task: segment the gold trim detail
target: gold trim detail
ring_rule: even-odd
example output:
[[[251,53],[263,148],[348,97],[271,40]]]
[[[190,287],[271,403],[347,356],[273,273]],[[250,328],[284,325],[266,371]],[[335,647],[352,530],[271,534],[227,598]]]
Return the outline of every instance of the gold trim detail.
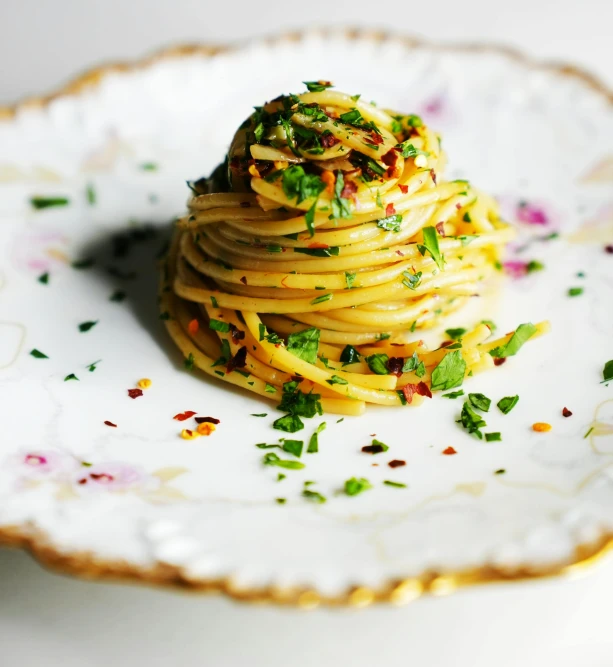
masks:
[[[472,569],[450,572],[425,572],[418,576],[390,582],[378,590],[358,585],[337,596],[330,597],[308,588],[282,588],[271,586],[260,588],[239,588],[230,577],[213,580],[190,579],[179,568],[159,563],[145,568],[123,561],[109,561],[101,559],[89,552],[62,552],[53,545],[43,533],[26,526],[0,526],[0,546],[25,549],[42,565],[52,570],[90,580],[126,582],[165,586],[201,593],[221,593],[242,602],[272,603],[309,609],[324,605],[335,607],[365,607],[373,603],[407,604],[424,594],[444,595],[463,587],[487,583],[496,583],[584,574],[589,567],[613,550],[613,533],[607,532],[594,542],[577,546],[568,561],[543,567],[522,566],[510,568],[487,565]],[[382,42],[392,40],[402,42],[407,49],[424,47],[444,51],[495,53],[524,64],[530,68],[573,78],[600,94],[613,106],[613,92],[591,74],[573,65],[537,62],[513,49],[501,46],[474,44],[433,44],[420,39],[390,35],[384,32],[353,29],[321,29],[285,33],[264,39],[263,43],[298,42],[315,32],[325,37],[342,34],[347,38]],[[28,98],[10,106],[0,106],[0,121],[9,121],[22,110],[45,107],[60,97],[81,94],[96,87],[108,74],[146,68],[161,60],[198,55],[208,57],[236,50],[239,46],[207,45],[172,46],[134,63],[115,63],[91,69],[49,95]]]

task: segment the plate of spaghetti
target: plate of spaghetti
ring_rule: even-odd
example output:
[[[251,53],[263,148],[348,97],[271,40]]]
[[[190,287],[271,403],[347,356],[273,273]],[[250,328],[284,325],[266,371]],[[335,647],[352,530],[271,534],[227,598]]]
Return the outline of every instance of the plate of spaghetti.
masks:
[[[613,497],[613,314],[613,119],[612,94],[586,74],[536,63],[498,49],[448,48],[370,34],[312,32],[226,49],[195,47],[168,51],[139,64],[94,70],[56,94],[0,110],[1,265],[0,378],[4,425],[0,453],[0,543],[28,548],[46,565],[84,576],[145,581],[301,606],[408,602],[425,592],[444,593],[469,583],[571,573],[605,552],[611,540]]]

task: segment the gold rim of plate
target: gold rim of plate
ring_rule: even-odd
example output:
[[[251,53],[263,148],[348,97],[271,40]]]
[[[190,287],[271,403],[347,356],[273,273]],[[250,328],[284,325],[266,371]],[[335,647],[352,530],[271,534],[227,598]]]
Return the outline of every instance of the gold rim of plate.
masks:
[[[295,606],[308,609],[323,605],[334,607],[365,607],[373,603],[407,604],[424,594],[443,595],[464,587],[487,583],[498,583],[585,574],[588,568],[613,550],[613,533],[607,532],[591,543],[577,545],[569,560],[542,567],[523,565],[508,568],[489,565],[458,571],[428,571],[416,576],[390,581],[379,589],[357,585],[337,596],[327,596],[312,588],[283,588],[272,585],[261,588],[238,587],[231,577],[218,579],[191,579],[179,568],[159,563],[149,567],[121,561],[104,560],[88,552],[64,552],[53,546],[44,533],[24,526],[0,526],[0,546],[25,549],[42,565],[55,571],[91,580],[101,580],[162,586],[202,593],[220,593],[240,601]],[[374,42],[399,41],[406,49],[425,48],[443,51],[495,53],[522,63],[531,69],[552,72],[575,79],[603,96],[613,105],[613,91],[591,74],[572,64],[537,61],[514,49],[497,45],[471,44],[439,44],[411,37],[403,37],[380,31],[349,29],[323,29],[288,32],[260,40],[267,45],[285,42],[299,42],[316,32],[324,37],[339,36],[356,40],[370,40]],[[146,58],[133,62],[108,64],[91,69],[73,79],[61,88],[47,95],[28,97],[12,105],[0,106],[0,121],[9,121],[22,110],[48,107],[54,100],[66,96],[75,96],[96,87],[108,74],[146,68],[161,60],[198,55],[208,57],[240,49],[237,45],[186,44],[163,49]]]

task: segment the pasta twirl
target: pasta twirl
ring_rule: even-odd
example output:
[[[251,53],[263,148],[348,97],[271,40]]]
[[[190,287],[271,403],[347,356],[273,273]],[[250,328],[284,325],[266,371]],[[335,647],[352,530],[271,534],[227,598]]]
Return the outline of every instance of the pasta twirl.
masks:
[[[290,390],[321,395],[323,409],[343,414],[360,415],[367,403],[386,405],[417,405],[434,390],[460,385],[465,376],[494,365],[492,353],[509,342],[509,337],[486,344],[490,331],[482,324],[451,346],[428,351],[420,340],[420,331],[439,324],[479,293],[500,264],[502,250],[514,231],[500,219],[494,200],[465,181],[443,181],[445,158],[439,136],[417,117],[384,110],[338,91],[325,82],[310,82],[306,94],[281,96],[254,111],[236,133],[226,159],[209,178],[189,184],[193,192],[186,215],[178,219],[173,244],[166,261],[161,294],[162,309],[169,332],[190,363],[208,373],[278,402]],[[545,332],[546,324],[536,326],[530,336]]]

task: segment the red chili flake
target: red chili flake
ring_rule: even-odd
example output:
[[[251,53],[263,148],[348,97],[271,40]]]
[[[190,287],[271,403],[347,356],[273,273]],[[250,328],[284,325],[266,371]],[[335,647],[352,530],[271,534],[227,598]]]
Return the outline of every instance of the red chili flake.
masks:
[[[432,398],[432,394],[430,389],[426,383],[422,381],[417,384],[416,391],[419,395],[427,397]]]
[[[405,256],[403,252],[399,250],[398,251],[397,249],[396,254],[402,257],[404,257]]]
[[[189,322],[188,327],[188,333],[193,336],[198,332],[199,328],[199,323],[197,319],[193,319]]]
[[[114,423],[110,421],[106,420],[105,422],[104,420],[104,424],[110,427],[117,427],[117,424]]]
[[[381,161],[385,164],[390,167],[394,167],[396,165],[398,158],[398,153],[395,149],[390,149],[387,153],[382,156]]]
[[[236,345],[241,339],[242,341],[245,337],[245,331],[238,329],[235,325],[231,324],[230,323],[230,328],[232,340]]]
[[[499,366],[503,364],[507,361],[507,358],[503,357],[504,358],[494,358],[494,364],[495,366]]]
[[[372,140],[375,145],[379,145],[383,143],[383,139],[382,135],[378,133],[373,131],[370,136]]]
[[[401,467],[406,465],[406,461],[402,460],[397,460],[397,459],[390,461],[387,465],[392,468]]]
[[[458,203],[456,203],[456,209],[460,210],[462,208],[462,204]]]
[[[244,202],[240,202],[240,207],[243,208],[249,208],[251,207],[251,203],[247,201],[242,201]]]
[[[386,216],[390,216],[396,214],[396,211],[393,203],[389,203],[386,207],[385,211],[386,215]]]
[[[319,242],[316,242],[309,244],[308,248],[311,249],[328,249],[330,246],[327,244]]]
[[[127,390],[130,398],[135,399],[143,395],[143,391],[142,390],[138,388],[133,388],[135,389],[131,389]]]
[[[365,453],[376,454],[381,453],[385,451],[383,446],[381,445],[368,445],[361,448],[361,451]]]
[[[343,189],[341,193],[341,197],[347,199],[351,198],[353,194],[357,193],[357,186],[354,182],[349,180],[345,180]]]
[[[567,418],[568,417],[572,416],[573,413],[567,408],[565,406],[562,411],[562,415]]]
[[[78,481],[78,484],[83,485],[87,483],[87,478],[83,478]]]
[[[403,194],[407,194],[408,192],[408,186],[406,185],[398,184],[399,189],[400,189]]]
[[[198,424],[205,423],[219,424],[220,420],[216,418],[210,417],[196,417],[195,420]]]
[[[431,177],[435,185],[437,184],[437,177],[435,172],[432,168],[432,170],[430,170]]]
[[[376,437],[377,434],[376,433],[372,433],[371,432],[370,437]]]
[[[408,383],[410,384],[405,385],[402,389],[403,394],[408,404],[411,404],[413,396],[416,390],[417,385]]]
[[[438,222],[435,227],[437,232],[440,236],[445,237],[445,235],[444,222]]]
[[[442,454],[447,455],[452,455],[457,454],[457,452],[453,447],[449,446],[444,451],[443,449]]]
[[[449,346],[455,342],[452,340],[445,340],[440,344],[440,348],[444,348]]]
[[[227,374],[231,372],[237,368],[243,368],[246,364],[246,358],[247,350],[246,346],[242,346],[235,355],[231,357],[226,367]]]
[[[332,133],[325,133],[320,135],[320,139],[321,143],[324,148],[329,148],[335,145],[341,141],[335,137]]]
[[[613,254],[613,245],[609,245],[605,246],[605,252],[609,254]]]
[[[182,413],[180,413],[176,414],[173,418],[174,420],[183,421],[187,420],[188,419],[196,414],[196,412],[188,410]]]
[[[391,374],[395,375],[399,378],[402,374],[402,368],[404,364],[404,359],[400,357],[392,357],[388,359],[388,360],[386,365]]]

